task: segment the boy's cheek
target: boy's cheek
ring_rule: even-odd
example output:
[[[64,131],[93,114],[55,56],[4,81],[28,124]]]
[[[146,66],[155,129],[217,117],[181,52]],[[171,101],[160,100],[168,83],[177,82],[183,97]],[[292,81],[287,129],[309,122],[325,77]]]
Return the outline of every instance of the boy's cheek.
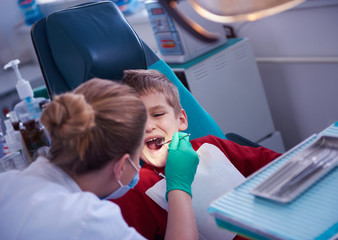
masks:
[[[149,165],[160,168],[165,166],[167,159],[168,153],[167,151],[159,152],[158,153],[154,155],[155,154],[151,154],[146,150],[142,152],[141,157],[142,161],[143,161]]]
[[[143,161],[149,165],[153,165],[152,160],[153,160],[149,153],[144,149],[142,152],[140,157],[142,161]]]

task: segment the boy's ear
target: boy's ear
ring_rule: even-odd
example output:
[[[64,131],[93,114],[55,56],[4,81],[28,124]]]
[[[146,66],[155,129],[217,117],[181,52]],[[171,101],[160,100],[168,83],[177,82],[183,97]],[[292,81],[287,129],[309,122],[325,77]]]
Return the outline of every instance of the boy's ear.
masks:
[[[178,118],[179,116],[179,122],[180,120],[179,127],[179,131],[185,131],[188,127],[188,122],[187,115],[184,109],[181,109]]]

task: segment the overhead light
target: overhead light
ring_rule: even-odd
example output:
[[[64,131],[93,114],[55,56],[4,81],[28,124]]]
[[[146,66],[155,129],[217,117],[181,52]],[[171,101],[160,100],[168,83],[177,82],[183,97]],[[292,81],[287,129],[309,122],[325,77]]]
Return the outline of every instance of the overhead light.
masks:
[[[188,0],[191,4],[194,9],[202,16],[209,20],[217,22],[228,23],[242,21],[254,21],[258,19],[276,14],[284,11],[294,7],[299,4],[306,0]]]
[[[294,7],[306,0],[188,0],[192,7],[203,17],[212,21],[224,23],[228,23],[244,21],[254,21],[258,19],[276,14]],[[212,42],[218,40],[217,34],[209,32],[197,23],[195,22],[183,13],[176,7],[179,0],[158,0],[159,2],[174,19],[191,34],[203,41]]]

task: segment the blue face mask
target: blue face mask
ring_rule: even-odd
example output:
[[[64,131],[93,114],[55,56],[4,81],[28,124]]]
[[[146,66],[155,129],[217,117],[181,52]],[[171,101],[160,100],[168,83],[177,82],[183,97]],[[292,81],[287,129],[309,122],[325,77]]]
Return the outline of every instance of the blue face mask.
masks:
[[[116,199],[121,197],[129,191],[129,190],[134,188],[138,182],[139,180],[139,168],[135,166],[135,165],[131,160],[129,157],[129,161],[136,171],[137,171],[135,175],[131,181],[128,185],[122,185],[122,183],[118,180],[119,185],[120,183],[120,188],[119,188],[112,193],[103,199]]]

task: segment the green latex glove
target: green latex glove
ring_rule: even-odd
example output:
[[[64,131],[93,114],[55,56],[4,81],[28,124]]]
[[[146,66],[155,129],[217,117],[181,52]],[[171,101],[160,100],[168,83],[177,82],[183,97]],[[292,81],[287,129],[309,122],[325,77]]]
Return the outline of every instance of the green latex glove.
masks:
[[[176,132],[173,137],[168,150],[168,155],[166,164],[165,168],[166,182],[167,190],[166,195],[166,199],[168,202],[168,192],[172,190],[181,190],[186,192],[192,196],[191,191],[191,185],[193,181],[199,161],[198,155],[193,149],[189,141],[189,136],[183,137],[187,133],[180,132]]]

